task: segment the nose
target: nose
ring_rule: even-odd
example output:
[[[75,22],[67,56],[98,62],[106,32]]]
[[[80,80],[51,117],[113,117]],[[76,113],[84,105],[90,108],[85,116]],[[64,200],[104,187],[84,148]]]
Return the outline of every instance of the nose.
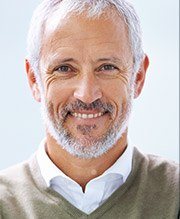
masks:
[[[100,87],[96,78],[94,75],[88,76],[90,75],[85,75],[83,78],[79,79],[79,83],[77,83],[74,93],[74,97],[77,99],[78,99],[87,104],[89,104],[102,97],[102,93]]]

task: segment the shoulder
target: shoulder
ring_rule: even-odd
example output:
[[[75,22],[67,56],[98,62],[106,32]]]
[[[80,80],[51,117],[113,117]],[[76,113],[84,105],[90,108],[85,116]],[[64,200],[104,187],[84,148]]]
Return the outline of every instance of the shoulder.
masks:
[[[32,175],[32,163],[34,159],[29,158],[31,159],[28,160],[8,168],[1,171],[0,172],[0,216],[5,215],[9,218],[25,218],[23,211],[28,209],[31,204],[31,200],[35,197],[38,191]]]
[[[148,154],[144,154],[135,149],[135,151],[136,157],[140,157],[141,162],[138,164],[140,165],[139,167],[143,174],[142,175],[148,177],[145,179],[147,179],[149,183],[147,184],[155,185],[160,187],[162,186],[175,189],[176,190],[178,189],[179,183],[179,164],[173,161],[156,155]]]
[[[160,156],[151,154],[145,154],[141,152],[136,148],[134,148],[134,159],[138,159],[140,162],[138,163],[142,163],[147,169],[150,172],[156,173],[156,172],[160,174],[161,173],[166,173],[166,174],[171,176],[174,175],[178,176],[179,168],[179,164],[172,160],[164,158]]]
[[[148,162],[148,169],[149,173],[153,173],[155,175],[160,176],[164,176],[166,178],[171,179],[178,180],[179,176],[179,165],[174,161],[167,159],[164,158],[159,156],[149,154],[145,156]]]
[[[33,181],[32,178],[31,169],[30,171],[30,166],[32,159],[31,157],[29,160],[27,160],[15,165],[8,168],[0,171],[0,200],[2,200],[4,196],[4,198],[11,197],[14,193],[14,195],[20,191],[22,191],[25,189],[23,188],[28,188]]]
[[[162,214],[167,215],[167,218],[175,218],[178,213],[179,209],[179,165],[175,162],[171,160],[166,159],[159,156],[148,154],[144,154],[135,149],[134,157],[134,161],[136,168],[137,173],[136,178],[136,190],[139,191],[141,198],[143,197],[144,208],[147,209],[150,207],[152,208],[152,212],[157,210],[159,213],[159,210]],[[138,162],[135,161],[138,160]]]
[[[2,194],[5,193],[9,192],[14,189],[20,185],[22,185],[24,183],[25,175],[27,175],[28,169],[28,165],[26,161],[21,163],[20,163],[3,170],[0,171],[0,193],[2,198]]]

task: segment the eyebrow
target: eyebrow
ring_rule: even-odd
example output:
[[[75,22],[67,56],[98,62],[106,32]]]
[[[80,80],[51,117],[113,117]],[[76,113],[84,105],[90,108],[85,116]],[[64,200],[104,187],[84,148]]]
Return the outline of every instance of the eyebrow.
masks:
[[[48,69],[50,69],[54,67],[54,65],[61,63],[73,62],[77,64],[78,64],[78,61],[73,58],[63,58],[65,59],[58,58],[54,58],[53,60],[53,57],[48,65]]]
[[[107,61],[111,61],[117,63],[118,62],[122,62],[122,60],[116,57],[111,57],[109,58],[101,58],[96,61],[98,62]]]

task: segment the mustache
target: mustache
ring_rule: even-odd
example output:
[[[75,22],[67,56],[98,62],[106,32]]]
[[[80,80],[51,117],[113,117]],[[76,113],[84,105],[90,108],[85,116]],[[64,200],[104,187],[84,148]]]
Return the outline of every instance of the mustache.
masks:
[[[66,118],[68,114],[69,114],[75,111],[80,110],[97,110],[101,112],[102,112],[106,113],[104,112],[111,113],[111,115],[114,111],[114,106],[110,103],[105,103],[103,102],[99,99],[89,104],[87,104],[83,102],[80,100],[76,100],[75,102],[71,103],[68,104],[64,106],[60,113],[63,118]]]

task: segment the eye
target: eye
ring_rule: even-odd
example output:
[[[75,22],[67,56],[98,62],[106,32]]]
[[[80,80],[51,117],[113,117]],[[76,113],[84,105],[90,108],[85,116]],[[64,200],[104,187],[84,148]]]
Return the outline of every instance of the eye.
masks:
[[[118,69],[118,68],[113,65],[109,64],[108,64],[101,66],[99,69],[99,71],[112,71]]]
[[[107,79],[111,79],[116,78],[116,77],[119,73],[120,72],[119,68],[112,64],[105,64],[104,62],[104,64],[100,66],[96,69],[97,73],[97,74],[100,78]]]
[[[72,72],[73,69],[66,65],[63,65],[58,67],[54,70],[61,73],[65,73]]]

